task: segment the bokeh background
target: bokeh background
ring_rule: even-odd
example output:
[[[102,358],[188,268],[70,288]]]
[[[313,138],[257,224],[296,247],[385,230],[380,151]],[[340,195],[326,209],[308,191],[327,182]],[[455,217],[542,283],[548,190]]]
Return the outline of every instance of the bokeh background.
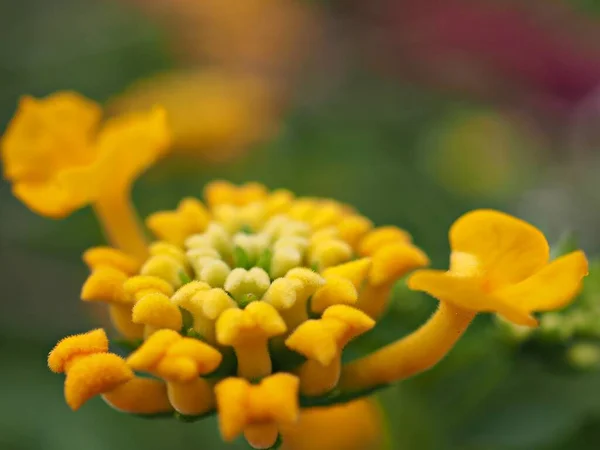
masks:
[[[0,2],[0,127],[4,130],[22,93],[42,96],[61,89],[76,90],[106,105],[108,115],[162,102],[172,117],[176,140],[171,156],[139,179],[133,195],[142,214],[173,207],[182,195],[200,195],[206,182],[216,177],[238,182],[258,180],[272,187],[287,187],[302,195],[330,196],[352,204],[378,224],[395,224],[409,230],[437,267],[445,267],[448,258],[447,229],[456,217],[474,207],[492,207],[514,213],[540,227],[554,243],[564,231],[574,231],[580,244],[591,256],[600,250],[600,179],[600,2],[596,0],[370,0],[24,0]],[[8,183],[0,183],[0,450],[136,450],[245,448],[242,443],[221,445],[214,418],[194,424],[132,418],[112,411],[97,398],[73,414],[62,399],[62,379],[45,368],[46,353],[60,337],[97,326],[103,315],[77,299],[86,271],[79,257],[85,248],[104,242],[90,210],[83,210],[60,222],[37,217],[12,197]],[[578,371],[505,343],[490,317],[479,317],[449,357],[431,371],[379,393],[384,420],[370,408],[337,418],[334,426],[315,419],[304,435],[340,436],[340,442],[296,439],[291,448],[437,450],[567,450],[600,448],[600,371]],[[424,321],[435,306],[435,300],[408,292],[400,285],[381,325],[354,345],[352,352],[362,352],[397,338]],[[360,428],[376,439],[341,438]]]

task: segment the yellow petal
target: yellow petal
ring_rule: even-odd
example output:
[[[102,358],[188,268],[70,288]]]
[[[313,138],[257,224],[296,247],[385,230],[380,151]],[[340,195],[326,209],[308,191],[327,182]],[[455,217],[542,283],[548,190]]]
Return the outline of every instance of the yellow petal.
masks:
[[[160,211],[149,216],[146,220],[146,225],[152,232],[156,236],[160,239],[182,247],[186,239],[190,236],[204,231],[208,224],[210,219],[209,213],[204,205],[196,199],[192,198],[184,198],[179,204],[175,211]]]
[[[169,347],[174,343],[182,339],[180,334],[172,330],[164,329],[157,331],[153,334],[135,351],[127,357],[127,363],[133,370],[142,370],[147,371],[152,369],[166,353]]]
[[[119,270],[129,275],[133,275],[139,270],[140,264],[135,258],[117,249],[110,247],[94,247],[85,251],[83,255],[83,260],[91,271],[101,266],[108,266]]]
[[[65,382],[65,398],[69,406],[74,410],[79,409],[86,401],[95,396],[112,390],[132,379],[134,375],[123,359],[114,354],[108,353],[98,353],[79,359],[69,370]]]
[[[259,423],[249,424],[244,430],[244,436],[250,447],[257,449],[267,449],[272,448],[277,440],[278,434],[278,428],[276,423],[272,422],[263,422]]]
[[[358,299],[358,293],[356,288],[350,280],[334,275],[330,275],[326,277],[326,284],[320,288],[313,294],[311,302],[311,309],[317,313],[321,313],[331,306],[339,304],[355,304]]]
[[[373,228],[373,223],[368,219],[362,216],[349,216],[343,218],[336,226],[339,231],[339,237],[355,248],[366,233]]]
[[[388,244],[393,243],[410,243],[412,240],[410,234],[394,226],[377,227],[367,234],[361,242],[359,248],[359,254],[366,256],[372,255],[374,252]]]
[[[211,383],[204,379],[196,377],[192,382],[180,383],[169,383],[167,388],[169,400],[175,409],[182,414],[189,415],[201,415],[213,409],[215,402],[213,388]]]
[[[13,194],[29,208],[36,213],[44,216],[57,219],[64,218],[74,211],[86,205],[94,198],[97,191],[92,189],[92,185],[79,191],[77,190],[78,186],[63,183],[57,179],[52,179],[44,183],[36,182],[16,182],[13,186]]]
[[[280,425],[288,425],[296,422],[299,415],[299,403],[298,399],[299,379],[295,375],[281,372],[267,377],[262,380],[259,386],[254,388],[260,394],[254,397],[255,401],[251,408],[255,414],[261,412],[268,411],[270,416]]]
[[[50,353],[48,359],[48,366],[53,372],[60,373],[65,371],[68,367],[71,360],[79,357],[97,353],[103,353],[108,351],[109,344],[107,336],[103,329],[97,329],[92,331],[67,337],[61,340]]]
[[[173,287],[166,281],[157,277],[140,275],[129,278],[123,285],[126,293],[131,296],[136,300],[147,293],[154,292],[159,292],[167,296],[171,296],[173,293]]]
[[[321,365],[325,366],[329,365],[338,354],[340,350],[335,338],[327,327],[323,324],[321,320],[307,320],[295,329],[293,333],[286,339],[285,344],[289,349],[301,354],[310,359],[318,361]]]
[[[124,284],[127,279],[127,275],[119,270],[108,266],[101,266],[89,275],[82,288],[81,295],[81,299],[85,301],[98,301],[123,304],[131,303],[131,298],[125,293]]]
[[[382,448],[385,433],[384,416],[382,409],[372,398],[368,398],[330,407],[302,409],[298,423],[285,427],[281,430],[285,448],[289,450],[328,450],[335,449],[354,450],[377,449]]]
[[[247,402],[248,393],[251,386],[246,380],[232,377],[219,382],[215,387],[215,392],[217,403],[219,426],[222,437],[227,442],[233,441],[238,435],[242,433],[248,419]]]
[[[519,325],[534,326],[538,323],[530,316],[528,312],[519,307],[493,294],[486,289],[485,280],[475,277],[461,277],[455,276],[448,272],[433,270],[419,270],[410,276],[408,283],[409,289],[425,292],[443,302],[447,302],[463,309],[479,312],[496,312]]]
[[[450,243],[453,253],[457,252],[472,255],[477,259],[482,275],[486,275],[494,284],[507,284],[520,282],[547,264],[549,257],[549,246],[543,234],[535,227],[519,219],[497,211],[489,210],[477,210],[461,216],[452,226],[449,233]],[[462,271],[452,263],[451,270]]]
[[[411,243],[397,243],[387,244],[374,252],[372,256],[372,263],[369,275],[370,284],[375,286],[384,284],[399,279],[410,271],[429,264],[429,260],[426,254]]]
[[[173,343],[166,353],[166,358],[187,358],[193,361],[196,366],[197,375],[205,375],[216,370],[222,360],[222,356],[220,352],[209,345],[196,339],[183,337],[180,341]]]
[[[144,335],[144,325],[132,323],[132,304],[111,304],[109,307],[109,313],[111,322],[116,330],[126,339],[141,339]]]
[[[347,279],[352,282],[356,289],[360,289],[369,271],[372,262],[371,258],[361,258],[361,259],[330,267],[324,270],[322,274],[325,278],[329,275],[336,275]]]
[[[151,293],[146,295],[135,304],[132,310],[132,322],[147,325],[158,328],[165,328],[173,330],[180,330],[182,326],[182,317],[179,308],[173,304],[167,296],[161,293]]]
[[[558,309],[567,305],[575,298],[581,287],[583,277],[588,274],[588,264],[585,254],[581,251],[576,251],[558,258],[530,277],[519,283],[499,290],[493,294],[526,311],[545,311]]]
[[[96,146],[98,157],[94,164],[94,171],[101,180],[103,190],[108,191],[112,188],[128,187],[134,180],[164,154],[170,144],[171,137],[167,124],[166,112],[162,108],[156,107],[147,112],[132,113],[113,118],[107,121],[97,137]]]
[[[132,414],[156,414],[168,412],[173,410],[167,395],[167,388],[164,382],[156,379],[139,377],[134,378],[112,390],[102,395],[103,399],[111,406],[120,411]]]
[[[8,127],[2,140],[2,157],[6,179],[13,181],[34,181],[43,182],[65,168],[86,164],[95,156],[89,147],[89,140],[99,121],[102,114],[99,105],[73,92],[59,92],[42,99],[37,99],[26,96],[21,99],[18,110]]]
[[[286,324],[273,306],[263,301],[256,301],[251,303],[244,309],[231,308],[224,311],[217,320],[216,327],[217,341],[222,345],[235,346],[250,338],[259,337],[263,337],[267,338],[283,334],[287,329]]]

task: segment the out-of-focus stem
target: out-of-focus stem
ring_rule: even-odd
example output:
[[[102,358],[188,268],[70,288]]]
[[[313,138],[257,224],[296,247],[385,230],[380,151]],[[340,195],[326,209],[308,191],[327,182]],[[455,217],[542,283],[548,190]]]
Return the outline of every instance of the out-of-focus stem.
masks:
[[[143,229],[129,195],[129,191],[125,189],[121,192],[115,193],[106,193],[94,203],[93,208],[101,224],[105,234],[109,242],[121,250],[141,260],[145,259],[147,255],[147,243]]]

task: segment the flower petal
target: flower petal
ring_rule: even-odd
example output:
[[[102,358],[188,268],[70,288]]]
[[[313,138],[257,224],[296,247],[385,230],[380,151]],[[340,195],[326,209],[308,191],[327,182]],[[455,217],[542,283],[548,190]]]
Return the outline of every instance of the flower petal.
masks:
[[[2,140],[2,156],[6,178],[13,181],[43,182],[63,169],[88,164],[95,156],[89,145],[89,140],[99,121],[102,113],[99,105],[74,92],[62,91],[39,100],[28,96],[21,98],[17,112],[11,121]]]
[[[458,277],[448,272],[433,270],[420,270],[411,275],[408,281],[409,289],[426,292],[441,301],[446,302],[467,310],[479,312],[497,312],[509,320],[520,325],[534,326],[538,323],[534,318],[530,317],[529,313],[521,308],[485,290],[485,283],[483,279],[475,277]]]
[[[54,180],[42,183],[40,182],[18,182],[13,185],[13,191],[14,195],[33,211],[43,216],[58,219],[68,216],[72,212],[86,205],[90,200],[87,195],[88,189],[77,190],[73,190],[67,185],[55,179]]]
[[[477,210],[464,215],[455,222],[450,230],[449,235],[452,251],[456,253],[466,253],[476,258],[481,270],[492,282],[500,285],[520,282],[547,264],[549,257],[549,246],[543,234],[535,227],[519,219],[497,211],[489,210]],[[456,266],[451,270],[458,270]]]
[[[583,278],[588,272],[588,264],[585,254],[581,251],[575,251],[553,261],[538,272],[520,283],[507,287],[496,292],[495,296],[524,310],[531,311],[545,311],[557,309],[565,306],[571,302],[580,290]]]
[[[99,133],[96,144],[98,158],[94,165],[95,174],[101,181],[103,190],[118,189],[127,186],[164,154],[170,144],[171,137],[167,124],[166,112],[161,108],[156,107],[146,113],[133,113],[117,117],[108,121]]]

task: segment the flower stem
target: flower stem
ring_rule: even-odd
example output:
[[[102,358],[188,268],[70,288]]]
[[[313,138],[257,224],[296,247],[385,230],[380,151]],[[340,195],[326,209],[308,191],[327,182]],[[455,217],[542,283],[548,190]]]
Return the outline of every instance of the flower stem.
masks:
[[[423,326],[413,333],[369,355],[354,361],[343,367],[339,387],[348,391],[366,389],[409,377],[426,370],[438,363],[452,348],[467,328],[475,316],[475,312],[464,310],[447,303],[440,303],[438,310]]]
[[[114,246],[127,253],[142,260],[146,258],[147,254],[147,244],[143,229],[127,192],[115,194],[106,194],[97,200],[93,206],[95,212],[101,224],[108,241]]]

